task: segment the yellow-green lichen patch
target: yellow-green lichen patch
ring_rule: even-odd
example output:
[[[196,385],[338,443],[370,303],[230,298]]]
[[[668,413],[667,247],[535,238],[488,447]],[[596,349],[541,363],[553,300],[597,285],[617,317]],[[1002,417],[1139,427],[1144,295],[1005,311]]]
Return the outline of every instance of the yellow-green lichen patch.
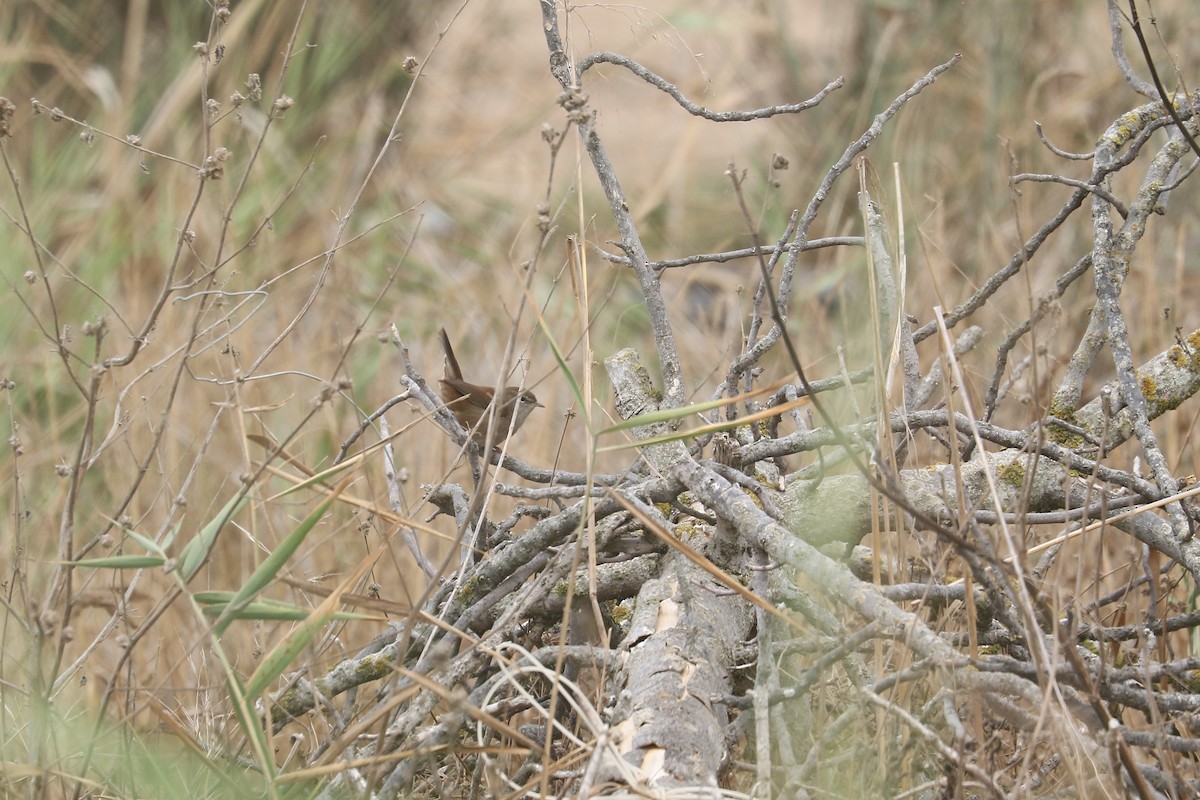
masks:
[[[751,501],[753,503],[761,509],[763,508],[763,503],[758,494],[746,487],[740,487],[744,495],[746,495]]]
[[[1167,358],[1172,365],[1179,369],[1195,372],[1200,370],[1200,329],[1190,334],[1179,344],[1172,347],[1167,353]]]
[[[755,481],[760,485],[772,488],[778,490],[782,489],[777,478],[773,479],[762,470],[756,470],[754,476]]]
[[[1055,443],[1071,449],[1078,448],[1084,444],[1083,437],[1051,422],[1047,426],[1047,433],[1050,440]],[[1057,401],[1052,400],[1048,410],[1049,415],[1071,424],[1076,424],[1075,411],[1062,405]]]
[[[1200,353],[1200,329],[1190,334],[1185,340],[1188,347],[1192,354],[1193,363],[1197,358],[1197,354]]]
[[[681,522],[676,525],[673,532],[678,540],[686,542],[693,539],[699,534],[697,523],[690,521]]]
[[[1153,403],[1157,401],[1157,382],[1150,376],[1143,374],[1139,374],[1138,377],[1140,389],[1144,398],[1149,402]]]
[[[1025,473],[1025,465],[1020,459],[1016,459],[999,469],[998,476],[1001,481],[1016,488],[1020,488],[1023,484]]]
[[[476,598],[476,593],[478,586],[478,576],[473,576],[464,582],[461,588],[461,596],[464,602],[469,603],[473,602]]]

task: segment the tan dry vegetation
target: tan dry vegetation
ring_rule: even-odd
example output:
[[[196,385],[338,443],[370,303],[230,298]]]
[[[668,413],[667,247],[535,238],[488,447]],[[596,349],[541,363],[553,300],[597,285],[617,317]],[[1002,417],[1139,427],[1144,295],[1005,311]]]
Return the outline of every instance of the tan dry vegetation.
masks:
[[[0,462],[8,615],[3,668],[10,703],[42,682],[61,681],[61,715],[74,719],[76,691],[94,708],[112,680],[115,711],[136,726],[161,726],[168,715],[203,745],[241,746],[203,616],[180,600],[120,657],[175,581],[162,571],[76,570],[69,593],[76,601],[65,641],[58,610],[39,606],[56,568],[64,517],[74,555],[140,554],[111,518],[153,538],[179,526],[172,556],[258,471],[267,453],[246,434],[269,437],[311,470],[326,468],[359,419],[397,393],[402,364],[385,336],[394,322],[427,379],[441,374],[434,332],[448,327],[472,379],[489,383],[500,361],[529,260],[538,262],[531,289],[575,376],[619,348],[649,341],[635,280],[597,255],[617,238],[594,178],[572,140],[562,151],[550,190],[542,126],[563,124],[533,1],[447,5],[315,4],[302,15],[283,89],[277,85],[299,4],[245,0],[220,34],[226,52],[206,80],[191,45],[208,37],[207,9],[76,3],[69,8],[19,0],[0,9],[0,92],[18,105],[0,202],[6,302],[0,325],[11,434],[21,453]],[[777,235],[791,207],[803,206],[831,162],[887,102],[933,65],[961,51],[964,61],[904,112],[868,154],[890,190],[891,162],[900,163],[910,268],[907,312],[926,322],[934,305],[953,307],[990,275],[1067,196],[1062,186],[1023,183],[1015,199],[1006,186],[1011,172],[1071,171],[1036,140],[1034,118],[1059,148],[1087,152],[1103,128],[1136,101],[1111,64],[1103,4],[1065,1],[982,4],[838,2],[730,4],[669,1],[579,7],[570,20],[576,55],[599,48],[632,56],[711,109],[748,108],[809,98],[840,73],[848,86],[809,113],[750,124],[713,125],[687,116],[666,96],[614,67],[594,70],[586,90],[653,259],[746,246],[750,239],[724,172],[729,162],[748,172],[747,194],[766,240]],[[379,546],[392,550],[351,591],[406,607],[419,601],[425,580],[375,509],[389,506],[379,455],[356,467],[345,500],[320,522],[267,594],[309,608]],[[692,400],[707,400],[738,347],[757,273],[749,260],[670,271],[664,279]],[[836,375],[839,344],[857,368],[869,354],[864,262],[853,250],[825,250],[804,256],[790,320],[812,375]],[[1146,357],[1198,325],[1190,213],[1171,213],[1145,242],[1126,290],[1139,353]],[[235,590],[318,503],[315,491],[269,500],[289,482],[263,474],[190,589]],[[590,440],[544,338],[526,310],[516,343],[531,384],[547,407],[512,443],[528,462],[581,471]],[[1000,294],[974,321],[986,327],[985,343],[965,359],[973,402],[992,374],[994,345],[1089,244],[1083,220],[1055,234],[1033,271]],[[470,481],[454,443],[413,404],[389,412],[400,467],[411,519],[427,520],[420,484]],[[996,421],[1016,429],[1038,417],[1094,297],[1089,286],[1071,290],[1037,338],[1047,350],[1015,388],[1022,402]],[[1093,596],[1130,580],[1140,559],[1124,537],[1070,544],[1054,603]],[[66,372],[86,384],[95,347],[82,326],[105,319],[102,358],[126,351],[159,293],[184,221],[195,236],[183,244],[174,292],[134,363],[106,371],[91,412]],[[235,672],[245,680],[294,623],[236,622],[219,641]],[[562,242],[583,217],[594,307],[591,353],[585,353]],[[316,639],[289,669],[321,674],[379,631],[375,621],[347,623]],[[1191,64],[1198,22],[1183,2],[1154,5],[1172,56]],[[841,181],[814,230],[820,236],[860,234],[853,181]],[[1189,408],[1157,425],[1178,474],[1196,470]],[[389,152],[355,201],[411,81],[401,64],[411,54],[424,70]],[[88,429],[91,449],[107,443],[73,499],[55,468],[72,465]],[[219,146],[233,153],[190,215],[201,157]],[[277,91],[296,100],[274,123],[243,186],[242,180]],[[263,75],[264,99],[235,111],[227,101],[252,71]],[[537,254],[536,206],[548,198],[557,231]],[[30,97],[112,136],[85,141],[89,127],[31,113]],[[223,106],[206,142],[200,89]],[[183,164],[138,153],[119,141],[129,134]],[[1196,207],[1194,183],[1185,183],[1170,200],[1183,210]],[[354,210],[340,251],[326,262],[341,216]],[[66,365],[45,332],[71,329]],[[324,383],[344,377],[352,384],[313,408]],[[601,454],[598,471],[623,469],[629,453]],[[435,561],[450,551],[444,539],[421,535]],[[613,404],[602,382],[594,413],[609,415]],[[767,185],[772,153],[791,165]],[[450,538],[455,525],[443,515],[429,524]],[[1127,467],[1134,455],[1129,445],[1113,461]],[[787,377],[783,358],[763,362]],[[205,270],[225,258],[211,286]],[[439,26],[447,32],[426,63]]]

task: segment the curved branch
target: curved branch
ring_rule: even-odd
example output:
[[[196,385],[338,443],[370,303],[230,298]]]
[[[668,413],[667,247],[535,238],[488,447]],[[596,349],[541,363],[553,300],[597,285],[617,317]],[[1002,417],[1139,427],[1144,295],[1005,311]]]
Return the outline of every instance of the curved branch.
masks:
[[[577,75],[581,77],[588,69],[600,63],[609,63],[625,68],[651,85],[675,99],[677,103],[689,113],[714,122],[742,122],[769,118],[777,115],[798,113],[816,106],[830,94],[844,86],[845,77],[839,77],[829,83],[817,94],[808,100],[799,103],[775,105],[750,111],[738,111],[716,112],[689,101],[677,87],[631,58],[611,52],[604,51],[590,54],[578,63]]]

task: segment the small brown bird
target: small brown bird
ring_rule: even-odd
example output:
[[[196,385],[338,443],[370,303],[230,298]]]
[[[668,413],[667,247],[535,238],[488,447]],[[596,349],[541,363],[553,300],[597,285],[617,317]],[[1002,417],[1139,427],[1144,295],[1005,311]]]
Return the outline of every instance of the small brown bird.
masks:
[[[485,443],[489,410],[495,395],[495,388],[471,384],[463,380],[462,372],[444,327],[439,333],[445,356],[444,377],[439,381],[442,398],[462,426],[472,433],[472,440],[481,445]],[[496,440],[500,440],[520,428],[534,408],[544,407],[530,390],[522,391],[517,387],[505,387],[502,391],[501,402],[495,413]]]

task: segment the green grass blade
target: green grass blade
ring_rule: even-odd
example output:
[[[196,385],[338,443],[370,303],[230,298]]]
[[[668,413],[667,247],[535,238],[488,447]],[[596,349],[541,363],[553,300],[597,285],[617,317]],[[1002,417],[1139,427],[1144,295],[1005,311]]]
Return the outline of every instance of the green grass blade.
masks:
[[[229,500],[223,509],[205,525],[198,535],[185,546],[179,557],[179,571],[184,582],[189,581],[201,567],[222,527],[250,501],[244,493],[239,493]]]
[[[230,613],[237,619],[242,620],[297,621],[306,619],[311,613],[313,609],[279,601],[259,599],[248,603],[238,611]],[[192,598],[202,607],[205,614],[210,616],[223,614],[229,607],[234,597],[234,592],[209,591],[196,593]],[[333,618],[339,620],[364,620],[379,619],[376,616],[351,612],[337,612]]]
[[[69,565],[79,567],[101,569],[138,569],[158,567],[166,563],[166,558],[161,556],[141,555],[130,555],[126,556],[114,556],[63,562]]]
[[[256,698],[284,673],[296,658],[320,632],[333,616],[332,608],[327,608],[323,605],[314,611],[265,657],[246,685],[246,694],[248,698]]]
[[[225,612],[220,616],[214,626],[215,635],[219,637],[226,629],[237,613],[254,597],[273,582],[281,569],[305,540],[307,536],[324,515],[337,497],[349,482],[345,480],[341,485],[290,533],[259,566],[235,595]]]

